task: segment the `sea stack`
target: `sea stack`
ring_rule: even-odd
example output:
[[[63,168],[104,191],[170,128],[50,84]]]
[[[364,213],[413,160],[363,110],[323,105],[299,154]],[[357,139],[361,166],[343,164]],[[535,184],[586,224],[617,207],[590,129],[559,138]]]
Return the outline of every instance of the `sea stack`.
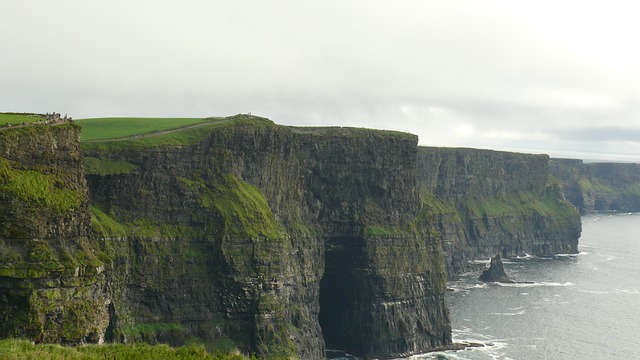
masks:
[[[486,282],[514,283],[507,275],[504,270],[503,264],[499,253],[497,255],[491,258],[491,262],[489,268],[483,271],[479,278],[479,280]]]

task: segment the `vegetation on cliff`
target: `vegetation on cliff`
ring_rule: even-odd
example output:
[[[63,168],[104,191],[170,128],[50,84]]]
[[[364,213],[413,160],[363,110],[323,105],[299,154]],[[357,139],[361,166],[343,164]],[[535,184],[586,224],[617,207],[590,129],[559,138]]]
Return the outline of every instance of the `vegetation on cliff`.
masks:
[[[18,197],[32,206],[43,206],[48,207],[57,212],[68,212],[78,208],[81,202],[81,196],[74,188],[69,188],[65,182],[64,174],[51,167],[50,168],[38,167],[36,170],[25,168],[25,164],[0,158],[0,191]]]
[[[193,145],[206,139],[213,130],[218,131],[225,127],[231,127],[251,125],[257,127],[274,126],[273,122],[264,118],[241,114],[224,118],[206,118],[199,121],[192,119],[193,124],[175,128],[163,128],[163,124],[169,124],[176,125],[183,119],[165,119],[167,123],[161,122],[157,124],[136,118],[128,118],[127,127],[120,133],[124,137],[118,138],[105,138],[83,141],[82,145],[85,152],[91,156],[105,155],[127,150],[141,150],[166,146],[184,146]],[[78,120],[78,124],[91,133],[99,131],[95,129],[101,121],[91,121],[85,124],[82,120]],[[142,122],[144,126],[137,126],[137,122]]]
[[[536,255],[551,255],[559,253],[576,253],[581,228],[579,212],[564,198],[558,181],[550,174],[548,156],[473,149],[449,149],[420,147],[419,151],[418,176],[422,192],[436,201],[432,209],[437,227],[441,234],[448,276],[453,279],[457,273],[468,271],[468,261],[480,258],[485,259],[499,253],[506,257],[522,255],[526,253]]]
[[[108,359],[131,360],[165,359],[186,360],[242,360],[255,359],[255,357],[249,358],[239,354],[210,354],[203,345],[192,344],[179,347],[172,347],[163,344],[155,345],[149,345],[144,343],[126,344],[83,345],[72,347],[66,347],[50,344],[35,344],[29,340],[5,339],[0,341],[0,358],[7,360],[22,360],[26,359],[41,360],[99,360]]]
[[[230,236],[248,236],[253,238],[261,236],[271,239],[284,238],[285,230],[280,223],[276,221],[272,212],[263,194],[255,187],[239,179],[232,174],[226,174],[208,183],[201,179],[192,180],[185,178],[179,178],[180,183],[200,200],[200,205],[205,208],[214,210],[219,213],[222,218],[222,226],[225,233]]]
[[[574,204],[582,213],[595,210],[630,211],[640,211],[640,164],[626,163],[584,163],[580,160],[562,159],[552,159],[550,168],[552,173],[560,182],[566,198]]]
[[[185,344],[197,337],[209,345],[253,351],[266,358],[322,359],[325,343],[367,357],[385,357],[421,351],[451,342],[451,330],[444,297],[446,288],[444,248],[455,248],[444,240],[469,233],[494,242],[487,246],[502,246],[517,236],[528,239],[523,225],[559,229],[553,223],[572,219],[553,186],[547,186],[546,157],[525,157],[493,153],[478,160],[474,151],[433,151],[437,166],[417,162],[417,136],[405,133],[351,128],[294,128],[275,125],[271,120],[248,115],[224,118],[190,119],[89,119],[76,122],[88,133],[80,152],[78,124],[5,129],[0,134],[13,158],[0,158],[0,198],[6,205],[0,215],[17,220],[0,233],[0,275],[12,279],[0,285],[0,312],[0,335],[26,337],[39,342],[79,343],[109,341]],[[122,356],[96,350],[86,350],[103,357]],[[450,227],[464,229],[452,235]]]
[[[0,229],[0,328],[0,337],[18,336],[41,342],[60,342],[68,344],[99,341],[109,321],[105,305],[107,300],[103,290],[105,264],[111,262],[107,255],[98,250],[90,238],[87,193],[79,142],[80,128],[72,124],[60,122],[55,125],[38,124],[0,129],[0,221],[3,225]]]
[[[82,141],[88,141],[125,138],[140,135],[182,128],[210,121],[210,119],[196,118],[145,118],[123,117],[115,118],[95,118],[77,119],[76,123],[83,127]]]
[[[539,194],[532,192],[519,192],[505,197],[495,197],[473,201],[469,201],[466,205],[474,216],[482,218],[489,217],[522,216],[534,213],[551,219],[557,222],[562,222],[573,217],[577,216],[577,209],[570,206],[559,197],[554,194]]]
[[[9,124],[16,125],[24,123],[30,123],[44,120],[46,117],[45,115],[32,113],[0,113],[0,126]]]

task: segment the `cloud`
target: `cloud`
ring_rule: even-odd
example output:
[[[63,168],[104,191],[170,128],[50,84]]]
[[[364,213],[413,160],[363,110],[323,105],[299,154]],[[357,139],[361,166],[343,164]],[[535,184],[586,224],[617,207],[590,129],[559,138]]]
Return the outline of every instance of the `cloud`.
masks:
[[[556,131],[555,134],[565,140],[583,142],[592,142],[596,143],[605,142],[631,142],[640,144],[640,128],[602,126],[604,127],[596,127],[572,129],[564,129]]]
[[[551,1],[517,2],[504,0],[443,2],[402,0],[393,2],[373,0],[306,2],[290,0],[187,1],[116,0],[107,2],[29,0],[0,4],[0,41],[3,45],[0,92],[0,111],[64,111],[75,117],[110,116],[205,116],[252,112],[289,125],[347,125],[401,130],[419,134],[421,144],[500,148],[526,146],[538,150],[574,149],[587,141],[593,151],[619,149],[615,139],[630,142],[612,132],[588,132],[607,124],[611,129],[627,128],[639,118],[640,51],[631,45],[640,27],[633,17],[636,5],[615,1],[599,4],[569,1],[560,4]]]

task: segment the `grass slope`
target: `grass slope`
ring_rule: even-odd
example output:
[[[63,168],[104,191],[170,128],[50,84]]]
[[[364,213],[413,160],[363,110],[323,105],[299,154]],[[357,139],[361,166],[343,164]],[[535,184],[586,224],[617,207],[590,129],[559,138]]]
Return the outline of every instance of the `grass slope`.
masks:
[[[175,129],[200,123],[211,121],[210,119],[196,118],[148,118],[126,117],[112,117],[110,118],[89,118],[76,120],[76,124],[80,125],[83,129],[82,140],[85,141],[122,138],[162,131]]]
[[[203,140],[213,131],[221,131],[228,127],[252,125],[256,127],[265,126],[274,126],[273,122],[267,119],[255,116],[239,114],[234,116],[222,118],[209,118],[203,119],[201,124],[196,123],[195,126],[183,126],[173,130],[165,130],[161,131],[156,128],[146,136],[128,137],[111,140],[106,139],[91,141],[84,139],[82,145],[85,155],[91,157],[106,158],[108,154],[112,154],[119,151],[136,151],[165,146],[180,146],[191,145]],[[81,121],[76,122],[82,125]]]

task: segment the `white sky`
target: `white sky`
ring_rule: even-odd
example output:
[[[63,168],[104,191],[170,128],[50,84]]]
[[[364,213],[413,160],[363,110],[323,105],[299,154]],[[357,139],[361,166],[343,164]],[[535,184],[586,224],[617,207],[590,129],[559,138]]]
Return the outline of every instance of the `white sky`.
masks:
[[[401,130],[417,134],[423,146],[460,146],[549,153],[553,156],[640,161],[640,45],[640,3],[634,1],[416,0],[270,0],[153,0],[0,0],[0,111],[67,113],[75,118],[106,116],[221,116],[250,112],[287,125],[339,125]]]

